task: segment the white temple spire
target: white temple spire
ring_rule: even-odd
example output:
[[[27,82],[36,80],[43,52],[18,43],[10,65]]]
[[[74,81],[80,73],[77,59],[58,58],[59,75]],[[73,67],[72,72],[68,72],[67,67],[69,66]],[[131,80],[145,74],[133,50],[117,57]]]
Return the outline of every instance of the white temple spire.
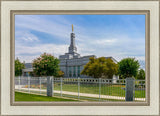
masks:
[[[77,49],[75,45],[75,33],[73,33],[74,29],[73,28],[73,23],[72,25],[72,29],[71,38],[71,42],[69,48],[69,53],[72,54],[77,52]]]

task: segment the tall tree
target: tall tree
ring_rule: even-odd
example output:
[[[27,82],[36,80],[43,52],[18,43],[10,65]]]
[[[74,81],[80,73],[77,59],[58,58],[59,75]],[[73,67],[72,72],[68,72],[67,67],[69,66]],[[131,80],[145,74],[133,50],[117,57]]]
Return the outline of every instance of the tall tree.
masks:
[[[59,60],[50,54],[44,53],[45,54],[41,54],[39,58],[38,56],[38,58],[33,60],[33,64],[31,65],[33,65],[34,73],[38,76],[55,76],[57,75],[59,70],[59,66],[58,63],[59,65]]]
[[[89,76],[96,78],[107,78],[111,79],[113,76],[113,75],[117,73],[118,69],[118,65],[111,60],[112,59],[107,59],[104,57],[97,58],[97,59],[93,57],[91,57],[89,62],[85,65],[83,70],[82,70],[81,74]]]
[[[141,68],[138,72],[137,77],[136,75],[136,79],[145,79],[145,71],[142,69]]]
[[[22,69],[26,68],[25,67],[25,65],[23,63],[22,64],[18,58],[15,60],[15,76],[21,76],[22,74]]]
[[[124,58],[126,59],[122,59],[118,64],[119,65],[118,68],[119,66],[118,72],[121,78],[134,77],[136,77],[137,76],[138,70],[140,66],[138,60],[135,60],[135,58]]]

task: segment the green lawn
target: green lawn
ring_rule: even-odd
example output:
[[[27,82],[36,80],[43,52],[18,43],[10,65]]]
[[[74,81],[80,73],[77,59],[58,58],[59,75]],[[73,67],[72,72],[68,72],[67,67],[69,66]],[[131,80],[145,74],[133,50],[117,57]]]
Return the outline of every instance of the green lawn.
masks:
[[[103,84],[105,85],[101,85],[101,95],[105,95],[118,96],[125,97],[125,90],[121,88],[125,88],[125,85],[113,85]],[[80,93],[86,93],[95,94],[99,94],[99,85],[97,84],[91,84],[85,85],[87,84],[81,84],[80,87]],[[78,88],[77,84],[64,84],[63,82],[63,86],[62,90],[65,91],[78,92]],[[136,90],[135,93],[135,97],[138,98],[145,98],[145,91],[143,90],[139,91],[141,90]],[[54,90],[61,90],[60,87],[60,82],[59,84],[57,83],[55,84],[54,85]]]
[[[125,90],[121,88],[125,88],[125,85],[111,84],[103,84],[102,83],[101,88],[100,94],[103,95],[107,95],[116,96],[125,97]],[[98,82],[97,84],[82,84],[81,82],[80,87],[80,93],[98,94],[99,94],[99,86]],[[68,82],[70,83],[63,83],[62,86],[62,91],[78,92],[78,86],[76,81],[76,83],[72,83]],[[136,90],[135,93],[135,98],[145,98],[145,90]],[[55,83],[54,84],[54,90],[56,90],[60,91],[61,89],[61,84],[57,82]],[[40,85],[42,86],[42,89],[46,89],[46,85],[42,85],[44,84]],[[34,86],[33,86],[32,88],[38,88]]]
[[[34,95],[39,93],[38,92],[36,93],[32,91],[31,92],[30,90],[31,94],[23,93],[21,92],[29,92],[27,91],[23,91],[19,92],[15,92],[15,101],[78,101],[78,97],[73,95],[69,95],[63,94],[63,98],[64,97],[68,99],[61,98],[57,98],[57,96],[60,96],[60,94],[56,93],[54,94],[56,97],[50,97],[39,95]],[[80,101],[99,101],[99,98],[87,97],[80,96]],[[104,99],[102,97],[100,101],[102,102],[103,101],[126,101],[124,100],[107,99]],[[41,93],[44,95],[46,95],[46,92]],[[71,100],[74,99],[77,98],[77,100]]]
[[[51,97],[39,95],[30,94],[18,92],[15,92],[15,101],[77,101],[79,100],[68,99],[53,97]]]
[[[112,99],[102,98],[100,99],[96,97],[92,97],[80,96],[80,98],[79,96],[80,100],[87,101],[98,101],[102,102],[111,101],[124,101],[126,100],[120,99]],[[78,100],[78,96],[71,95],[63,94],[63,96],[70,98],[77,98]],[[61,95],[57,93],[56,93],[57,94],[53,94],[59,96]]]

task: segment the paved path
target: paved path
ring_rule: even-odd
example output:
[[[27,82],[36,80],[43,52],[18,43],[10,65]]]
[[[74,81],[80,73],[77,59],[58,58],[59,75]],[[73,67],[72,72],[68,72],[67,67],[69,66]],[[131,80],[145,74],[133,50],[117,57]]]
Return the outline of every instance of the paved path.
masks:
[[[104,95],[100,95],[100,98],[109,99],[121,100],[125,100],[125,97],[116,96]],[[79,96],[88,97],[90,97],[99,98],[99,94],[93,94],[83,93],[79,93]],[[78,93],[76,92],[62,91],[62,94],[64,94],[78,96]],[[135,98],[135,100],[140,101],[145,101],[145,98]],[[37,91],[38,92],[39,91],[40,93],[40,89],[38,89],[30,88],[30,91]],[[61,91],[54,90],[54,93],[61,93]],[[28,88],[20,88],[20,90],[28,90]],[[46,90],[45,89],[41,89],[41,92],[46,92]],[[18,89],[17,85],[16,87],[15,85],[15,89]]]

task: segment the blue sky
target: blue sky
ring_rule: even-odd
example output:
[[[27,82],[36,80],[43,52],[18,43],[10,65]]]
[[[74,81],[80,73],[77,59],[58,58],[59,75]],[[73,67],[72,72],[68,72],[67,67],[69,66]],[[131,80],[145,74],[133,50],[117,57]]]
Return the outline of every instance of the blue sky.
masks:
[[[21,61],[30,62],[41,54],[45,52],[50,53],[57,57],[64,54],[64,53],[68,52],[68,48],[70,43],[70,33],[72,32],[71,27],[72,23],[74,26],[74,32],[76,36],[76,44],[78,51],[82,56],[87,55],[96,55],[97,57],[106,56],[110,56],[114,57],[118,61],[126,57],[134,57],[144,63],[145,57],[145,15],[16,15],[15,18],[15,57],[18,57]]]

